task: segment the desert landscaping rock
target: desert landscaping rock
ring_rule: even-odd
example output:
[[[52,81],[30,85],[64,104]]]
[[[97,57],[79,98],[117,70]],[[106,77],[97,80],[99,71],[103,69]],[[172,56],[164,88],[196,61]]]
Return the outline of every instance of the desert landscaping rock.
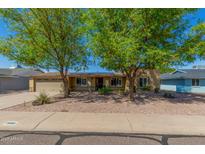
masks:
[[[30,103],[25,104],[27,105],[22,104],[2,110],[7,111],[15,111],[38,112],[80,112],[103,113],[131,113],[154,114],[173,114],[194,115],[205,115],[205,95],[185,94],[176,94],[176,98],[172,99],[166,98],[163,97],[163,94],[158,94],[150,93],[146,92],[136,96],[136,102],[130,102],[127,96],[117,94],[107,95],[106,96],[102,95],[99,95],[96,93],[80,92],[72,93],[70,97],[66,99],[57,99],[57,102],[51,104],[47,104],[39,106],[34,106]]]

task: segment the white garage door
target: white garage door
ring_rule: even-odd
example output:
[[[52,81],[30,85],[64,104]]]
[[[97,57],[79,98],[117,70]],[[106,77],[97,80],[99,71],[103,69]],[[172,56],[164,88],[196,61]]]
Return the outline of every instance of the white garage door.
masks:
[[[50,80],[52,81],[48,80],[37,80],[36,83],[36,91],[38,92],[42,92],[53,91],[58,92],[62,91],[62,89],[63,85],[61,81],[57,80]]]

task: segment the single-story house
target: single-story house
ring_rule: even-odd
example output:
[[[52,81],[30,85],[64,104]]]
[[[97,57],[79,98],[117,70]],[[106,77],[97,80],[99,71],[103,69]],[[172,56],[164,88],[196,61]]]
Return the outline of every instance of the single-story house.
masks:
[[[129,84],[127,79],[126,76],[121,73],[103,72],[98,72],[88,73],[85,72],[81,73],[68,73],[68,77],[69,87],[71,91],[95,91],[103,87],[108,87],[114,90],[126,91],[128,88]],[[31,81],[30,79],[30,90],[33,91],[62,91],[63,87],[62,81],[60,76],[59,73],[51,72],[49,73],[44,73],[34,76],[33,77]],[[136,89],[141,88],[147,86],[149,86],[151,90],[154,90],[155,88],[159,88],[160,79],[159,78],[159,72],[155,70],[146,70],[139,74],[141,74],[135,81],[135,87]]]
[[[196,69],[183,69],[177,70],[171,73],[166,73],[161,75],[160,78],[161,79],[160,88],[162,90],[174,91],[178,92],[193,93],[205,93],[205,69],[200,69],[194,68]]]
[[[0,90],[1,94],[3,92],[17,90],[29,90],[29,81],[31,77],[31,76],[36,75],[44,72],[40,71],[42,70],[31,68],[0,68]]]

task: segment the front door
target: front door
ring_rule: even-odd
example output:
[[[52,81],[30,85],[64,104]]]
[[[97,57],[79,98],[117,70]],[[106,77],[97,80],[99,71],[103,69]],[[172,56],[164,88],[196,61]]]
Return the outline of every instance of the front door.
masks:
[[[96,79],[96,90],[101,89],[103,86],[103,78],[101,77],[97,78]]]

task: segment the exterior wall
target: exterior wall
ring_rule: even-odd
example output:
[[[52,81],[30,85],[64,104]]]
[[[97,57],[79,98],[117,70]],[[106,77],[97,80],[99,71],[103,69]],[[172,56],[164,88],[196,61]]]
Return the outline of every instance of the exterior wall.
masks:
[[[139,81],[141,77],[147,77],[149,80],[149,85],[152,91],[153,90],[157,88],[160,88],[160,73],[156,70],[145,70],[145,71],[139,74],[135,80],[135,85],[134,85],[136,90],[139,89],[140,89]],[[130,80],[126,79],[125,84],[125,92],[128,92],[129,90],[129,81]]]
[[[29,91],[32,92],[36,91],[35,88],[36,88],[35,81],[36,80],[30,79],[29,82]]]
[[[105,81],[104,84],[105,86],[110,88],[115,91],[124,91],[126,82],[126,78],[124,77],[115,77],[117,78],[121,78],[122,80],[122,86],[117,87],[119,86],[115,87],[117,86],[111,86],[111,81],[112,77],[106,78],[107,81],[105,85]]]
[[[182,79],[179,80],[178,78],[178,80],[174,79],[170,80],[161,80],[160,90],[161,88],[161,90],[176,91],[182,91],[185,83],[186,82]]]
[[[73,89],[75,91],[95,91],[96,89],[96,78],[94,77],[85,77],[87,81],[87,85],[85,86],[80,86],[76,84],[77,77],[76,79],[75,77],[74,83],[75,81],[74,85],[75,85]],[[122,86],[120,87],[115,87],[111,86],[111,81],[112,77],[104,77],[103,80],[103,86],[111,88],[113,90],[123,90],[125,86],[125,78],[121,77],[118,78],[122,78]]]
[[[176,80],[172,79],[174,80],[163,80],[162,79],[160,88],[163,90],[167,90],[185,93],[205,93],[205,79],[203,79],[199,80],[199,86],[192,86],[192,79],[180,80],[174,79]]]
[[[74,86],[73,90],[76,91],[94,91],[95,89],[95,79],[92,77],[82,77],[86,79],[87,83],[86,85],[81,85],[83,86],[77,85],[77,77],[75,77],[73,81],[74,81]]]
[[[187,79],[186,81],[185,79],[185,83],[183,88],[186,90],[182,91],[183,92],[198,93],[205,93],[205,79],[203,79],[199,80],[199,86],[192,86],[192,80],[191,79]]]
[[[159,71],[155,70],[146,70],[145,73],[145,77],[146,75],[149,79],[149,85],[152,91],[153,90],[157,88],[159,89],[160,87],[160,75]],[[138,80],[139,82],[139,77]]]
[[[20,77],[22,78],[0,78],[0,92],[8,91],[13,90],[28,90],[29,88],[29,78],[25,77]]]
[[[191,92],[196,93],[205,93],[205,79],[201,80],[199,80],[199,87],[194,87],[192,86]],[[191,83],[192,85],[192,80]]]
[[[62,91],[62,80],[61,82],[60,78],[56,79],[55,78],[43,77],[45,78],[37,77],[39,78],[34,78],[33,81],[31,79],[30,84],[30,90],[33,91],[40,91],[44,90],[53,91]],[[115,91],[128,91],[129,87],[129,81],[125,78],[127,77],[112,76],[114,77],[103,77],[103,86],[108,87]],[[77,81],[76,81],[78,77],[69,77],[69,86],[71,91],[95,91],[96,89],[96,77],[86,77],[82,76],[82,78],[86,78],[87,80],[87,84],[82,86],[78,85],[77,86]],[[153,90],[160,87],[159,78],[159,72],[155,70],[146,70],[136,78],[135,83],[135,87],[138,88],[139,88],[139,78],[143,76],[143,77],[147,77],[151,80],[149,80],[149,85],[151,88],[151,90]],[[118,87],[115,87],[111,86],[111,79],[113,78],[121,78],[122,80],[122,86]]]

